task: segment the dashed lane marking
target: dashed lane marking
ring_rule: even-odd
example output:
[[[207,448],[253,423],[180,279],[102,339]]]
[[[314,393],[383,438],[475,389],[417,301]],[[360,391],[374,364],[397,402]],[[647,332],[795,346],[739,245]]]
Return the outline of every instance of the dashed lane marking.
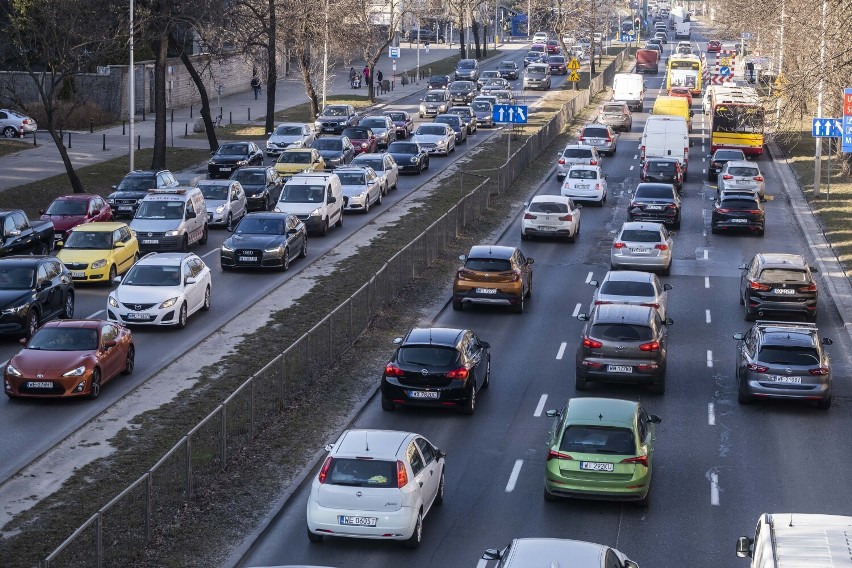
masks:
[[[712,368],[713,366],[713,355],[712,350],[707,350],[707,353],[706,358],[707,356],[706,363],[708,368]]]
[[[714,403],[710,402],[712,403],[708,403],[708,423],[711,427],[715,425],[715,410]]]
[[[534,417],[539,417],[541,416],[548,397],[548,394],[542,394],[534,412]]]
[[[711,485],[710,492],[710,497],[711,505],[715,506],[719,506],[719,495],[718,474],[714,472],[710,474],[710,481]]]
[[[711,314],[709,309],[706,309],[705,311],[705,315],[706,323],[709,324],[711,323]]]
[[[509,479],[504,492],[512,492],[514,489],[524,460],[520,459],[516,460]]]
[[[562,342],[555,359],[559,360],[563,359],[564,354],[567,347],[567,343],[566,342]]]

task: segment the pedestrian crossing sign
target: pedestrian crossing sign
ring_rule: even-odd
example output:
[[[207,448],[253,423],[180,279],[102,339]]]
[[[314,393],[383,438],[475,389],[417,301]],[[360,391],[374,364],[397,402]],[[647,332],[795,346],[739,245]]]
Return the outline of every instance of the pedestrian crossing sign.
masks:
[[[580,81],[580,77],[576,70],[572,70],[570,74],[567,79],[569,81],[576,82]]]
[[[573,57],[567,65],[568,69],[575,70],[579,70],[580,68],[580,64],[576,57]]]

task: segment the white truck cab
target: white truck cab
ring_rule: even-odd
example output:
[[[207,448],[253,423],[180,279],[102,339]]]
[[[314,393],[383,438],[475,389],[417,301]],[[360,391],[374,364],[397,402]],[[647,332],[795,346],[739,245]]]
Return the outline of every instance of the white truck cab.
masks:
[[[751,568],[785,568],[792,567],[825,568],[852,567],[852,551],[848,544],[848,536],[852,530],[852,517],[835,515],[787,513],[764,513],[757,521],[754,538],[742,536],[737,539],[736,552],[738,557],[751,559]]]

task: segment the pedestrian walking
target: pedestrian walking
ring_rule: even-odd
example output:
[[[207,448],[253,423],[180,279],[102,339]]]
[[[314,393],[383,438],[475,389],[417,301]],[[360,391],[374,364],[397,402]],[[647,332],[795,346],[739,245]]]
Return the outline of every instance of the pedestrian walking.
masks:
[[[358,77],[358,75],[354,68],[355,67],[351,67],[349,73],[349,78],[350,84],[352,89],[356,88],[356,81]]]
[[[368,65],[364,65],[364,72],[363,70],[364,76],[364,82],[367,83],[368,88],[370,85],[370,66]]]
[[[259,96],[261,89],[261,83],[259,77],[256,75],[252,77],[250,84],[254,92],[255,100],[257,100]]]
[[[425,48],[425,53],[428,54],[430,50],[430,44],[429,40],[425,40],[424,44]]]

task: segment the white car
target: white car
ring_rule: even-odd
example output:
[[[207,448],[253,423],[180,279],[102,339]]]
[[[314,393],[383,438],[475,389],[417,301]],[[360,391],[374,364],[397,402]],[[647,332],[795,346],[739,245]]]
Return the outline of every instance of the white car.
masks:
[[[185,327],[189,316],[200,310],[210,310],[212,282],[210,269],[195,253],[150,253],[135,263],[125,275],[116,277],[117,288],[109,294],[107,302],[107,320],[129,325],[174,326],[181,328]]]
[[[539,31],[534,34],[532,39],[532,43],[536,43],[545,44],[549,38],[548,33],[543,31]]]
[[[656,308],[662,320],[666,319],[667,305],[667,292],[672,289],[671,283],[662,284],[658,276],[650,272],[625,270],[621,271],[609,271],[601,282],[590,280],[589,284],[596,288],[589,310],[590,314],[596,305],[613,304],[621,304],[636,305]]]
[[[566,238],[570,242],[574,241],[580,230],[580,210],[569,197],[555,195],[538,195],[525,205],[525,210],[522,218],[521,237],[524,241],[533,236],[556,237]]]
[[[596,147],[577,144],[568,144],[562,151],[557,154],[557,181],[563,181],[571,167],[576,164],[597,165],[601,165],[601,159]]]
[[[561,189],[561,195],[579,200],[596,202],[601,206],[606,202],[607,196],[607,175],[602,172],[600,166],[592,165],[577,164],[570,167]]]
[[[424,123],[419,126],[414,134],[414,141],[430,154],[439,154],[448,155],[455,150],[455,133],[449,125],[441,123]]]
[[[720,192],[728,190],[749,190],[758,195],[761,199],[765,199],[765,179],[757,163],[747,161],[733,160],[725,163],[717,177],[717,191]]]
[[[422,523],[432,507],[443,503],[445,482],[444,477],[445,454],[423,437],[414,433],[384,430],[346,430],[329,449],[329,454],[312,484],[307,506],[307,534],[310,542],[319,542],[326,536],[404,541],[409,548],[417,548],[422,541]]]
[[[5,138],[11,138],[22,137],[26,134],[37,131],[37,123],[31,118],[8,109],[0,109],[0,134]]]
[[[310,147],[316,136],[314,131],[310,124],[296,123],[282,123],[277,126],[268,140],[267,139],[265,152],[267,157],[276,156],[280,155],[284,149]]]
[[[208,221],[208,226],[222,226],[231,228],[247,214],[247,198],[239,181],[227,180],[199,180],[197,186],[202,192],[207,207]]]
[[[379,177],[383,194],[387,194],[389,190],[397,188],[399,177],[399,166],[390,154],[382,153],[370,153],[368,154],[360,154],[351,162],[350,166],[364,166],[372,168]]]
[[[342,188],[344,203],[344,211],[359,211],[367,214],[373,204],[381,205],[383,194],[380,178],[371,167],[348,167],[334,169],[334,173],[338,175]]]

